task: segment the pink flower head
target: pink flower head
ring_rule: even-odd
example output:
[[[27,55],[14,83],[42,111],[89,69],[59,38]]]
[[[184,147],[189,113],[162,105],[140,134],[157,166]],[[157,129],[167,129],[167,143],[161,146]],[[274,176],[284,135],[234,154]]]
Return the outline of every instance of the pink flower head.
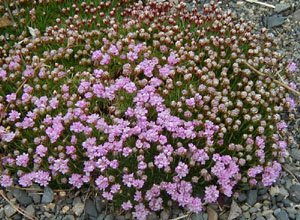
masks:
[[[48,148],[43,145],[38,145],[36,149],[36,154],[40,156],[40,157],[44,157],[45,156],[47,151],[48,151]]]
[[[127,211],[133,208],[131,201],[130,200],[126,202],[123,202],[122,204],[122,208],[126,211]]]
[[[118,54],[119,56],[119,51],[117,47],[115,45],[111,45],[108,51],[110,53],[113,55],[117,56]]]
[[[50,176],[49,172],[44,171],[40,170],[36,172],[35,173],[34,181],[40,185],[40,186],[44,186],[44,187],[48,185],[51,180],[51,176]]]
[[[288,66],[287,68],[289,72],[293,72],[296,71],[297,67],[297,64],[295,62],[291,62]]]
[[[12,122],[17,121],[15,120],[20,119],[20,117],[21,113],[17,112],[19,111],[13,110],[9,113],[9,118],[8,119]]]
[[[27,165],[29,161],[29,157],[28,153],[24,153],[21,155],[17,156],[16,161],[16,165],[18,166],[27,167]]]
[[[98,187],[100,190],[104,190],[108,187],[109,183],[108,178],[101,175],[96,179],[96,180],[95,182]]]
[[[213,203],[216,202],[219,196],[219,189],[218,191],[217,186],[213,185],[205,187],[205,196],[204,200],[209,203]]]
[[[5,70],[1,69],[0,70],[0,78],[4,79],[7,75],[7,72]]]
[[[134,218],[141,220],[146,220],[146,218],[150,213],[142,203],[137,204],[139,205],[135,205],[135,211],[132,213]]]
[[[3,187],[8,187],[12,185],[13,181],[11,177],[7,175],[0,175],[0,185]]]
[[[75,187],[79,189],[83,184],[82,177],[82,175],[78,174],[72,174],[72,175],[69,179],[69,183]]]
[[[178,63],[179,60],[177,58],[175,54],[171,53],[168,58],[168,64],[171,65],[176,65],[174,64]]]
[[[189,172],[188,166],[184,163],[183,162],[179,162],[177,167],[175,169],[176,172],[180,178],[182,178],[186,176]]]
[[[101,59],[103,55],[101,51],[99,50],[97,50],[93,52],[92,55],[92,60],[96,61]]]

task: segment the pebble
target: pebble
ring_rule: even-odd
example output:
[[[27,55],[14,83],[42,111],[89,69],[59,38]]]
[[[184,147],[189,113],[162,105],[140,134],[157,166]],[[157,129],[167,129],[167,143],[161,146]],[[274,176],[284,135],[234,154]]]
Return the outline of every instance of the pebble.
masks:
[[[66,207],[65,205],[62,209],[62,213],[64,214],[67,213],[70,209],[70,207],[66,205]]]
[[[247,197],[245,193],[240,193],[237,199],[239,201],[237,202],[242,202],[246,201]]]
[[[268,28],[271,28],[281,26],[283,24],[284,24],[286,18],[280,15],[272,15],[274,16],[267,17],[267,24]]]
[[[54,193],[51,188],[47,187],[44,189],[44,192],[42,198],[42,203],[51,203],[53,201],[54,197]]]
[[[296,21],[300,21],[300,9],[296,11],[295,11],[293,15],[293,20]]]
[[[148,215],[147,220],[159,220],[159,218],[155,212],[151,212],[149,216]]]
[[[3,219],[5,214],[4,212],[4,208],[2,206],[0,209],[0,219]]]
[[[35,209],[33,205],[32,204],[28,206],[27,206],[25,210],[29,215],[34,216],[35,216]]]
[[[168,220],[170,215],[170,213],[168,211],[164,210],[163,210],[160,215],[160,218],[163,220]]]
[[[203,215],[200,213],[195,213],[191,215],[191,220],[204,220]]]
[[[96,219],[97,220],[104,220],[105,216],[105,214],[103,213],[99,215]]]
[[[297,161],[300,160],[300,149],[292,149],[291,151],[291,155],[293,159]]]
[[[104,220],[114,220],[115,218],[113,214],[110,214],[106,216]]]
[[[4,212],[7,218],[8,216],[8,218],[14,215],[17,211],[17,210],[10,205],[6,205],[4,208]]]
[[[12,188],[11,193],[12,191],[13,196],[16,198],[19,203],[25,206],[26,206],[32,203],[33,202],[32,198],[28,196],[28,195],[25,191],[17,189],[18,188]]]
[[[75,217],[72,215],[67,215],[63,217],[62,220],[75,220]]]
[[[251,190],[248,192],[247,203],[251,206],[252,206],[256,203],[257,199],[257,190]]]
[[[98,214],[96,209],[95,205],[91,199],[89,199],[86,201],[85,208],[85,213],[86,213],[91,216],[96,217],[97,217]]]
[[[278,214],[277,212],[277,216],[275,213],[277,219],[280,220],[289,220],[289,217],[286,211],[285,210],[281,210]]]
[[[126,218],[124,216],[120,215],[119,215],[114,218],[117,220],[126,220]]]
[[[97,196],[95,200],[95,202],[96,208],[99,213],[105,208],[105,203],[104,203],[102,198],[98,196]]]
[[[81,202],[76,203],[73,207],[72,210],[76,216],[81,216],[82,212],[83,214],[84,208],[84,204]]]
[[[275,7],[274,11],[277,13],[280,13],[290,8],[292,6],[290,4],[286,3],[282,3],[280,4],[276,4]]]

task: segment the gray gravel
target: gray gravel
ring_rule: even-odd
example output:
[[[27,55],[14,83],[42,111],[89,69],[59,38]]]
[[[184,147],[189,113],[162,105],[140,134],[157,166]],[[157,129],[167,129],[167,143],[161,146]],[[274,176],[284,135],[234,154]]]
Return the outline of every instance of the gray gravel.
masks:
[[[239,192],[239,195],[232,199],[224,198],[222,210],[217,206],[212,206],[219,216],[218,219],[225,220],[246,220],[250,219],[257,220],[300,220],[300,151],[299,147],[300,139],[300,113],[298,110],[294,115],[295,120],[290,120],[288,124],[292,135],[290,155],[285,161],[284,165],[289,172],[283,169],[280,179],[270,188],[266,188],[259,184],[254,188],[247,188]],[[96,220],[118,220],[131,219],[131,215],[118,215],[112,214],[110,210],[99,196],[86,199],[85,194],[77,192],[72,192],[64,197],[60,197],[49,188],[45,188],[42,196],[34,191],[24,191],[17,189],[12,189],[5,193],[11,202],[18,205],[28,213],[42,220],[83,220],[87,219]],[[278,37],[280,44],[279,52],[285,55],[283,62],[291,59],[300,65],[300,0],[273,0],[263,1],[276,6],[275,10],[255,4],[250,4],[243,0],[225,0],[220,3],[222,8],[229,9],[236,12],[238,16],[253,21],[257,26],[257,30],[263,27],[267,27],[271,33]],[[22,219],[22,216],[10,205],[4,200],[0,200],[0,219]],[[160,213],[152,213],[148,219],[150,220],[175,218],[187,213],[175,205],[172,209],[164,211]],[[192,214],[189,219],[196,220],[208,220],[208,215],[205,211],[198,214]],[[300,76],[299,70],[293,79],[300,89]],[[200,0],[196,6],[200,8],[205,3],[209,2],[209,0]],[[191,1],[187,7],[192,7]]]

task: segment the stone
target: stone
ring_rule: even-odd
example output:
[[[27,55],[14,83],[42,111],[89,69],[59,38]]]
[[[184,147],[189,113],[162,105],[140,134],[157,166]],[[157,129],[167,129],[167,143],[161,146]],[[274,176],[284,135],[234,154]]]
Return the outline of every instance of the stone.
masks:
[[[161,220],[168,220],[170,215],[170,213],[165,210],[163,210],[160,215]]]
[[[102,198],[98,196],[97,196],[95,200],[95,202],[96,208],[99,213],[105,208],[105,203],[104,203]]]
[[[292,18],[294,22],[295,21],[300,21],[300,9],[296,11],[295,11]]]
[[[6,205],[4,208],[4,212],[6,216],[6,217],[10,218],[12,216],[18,211],[10,205]]]
[[[28,206],[27,206],[25,210],[25,212],[32,216],[35,216],[35,209],[33,205],[32,204]]]
[[[4,219],[5,213],[4,212],[4,208],[2,206],[0,209],[0,219]]]
[[[255,220],[265,220],[265,218],[261,216],[257,216]]]
[[[62,220],[75,220],[75,217],[72,215],[67,215],[63,217]]]
[[[239,201],[237,202],[242,202],[246,201],[247,197],[245,193],[240,193],[237,199]]]
[[[147,220],[159,220],[159,218],[155,212],[151,212],[149,216],[147,216]]]
[[[300,160],[300,149],[292,149],[291,151],[291,155],[293,159],[297,161]]]
[[[50,203],[53,201],[54,197],[54,193],[51,188],[47,187],[44,189],[44,192],[42,198],[42,202],[43,204]]]
[[[234,200],[232,200],[232,203],[230,209],[228,220],[232,220],[237,218],[238,217],[242,214],[242,210]]]
[[[76,216],[81,216],[82,212],[83,214],[84,208],[84,204],[81,202],[76,203],[73,207],[72,210]]]
[[[62,213],[65,214],[70,210],[70,207],[66,205],[66,207],[65,205],[62,209]]]
[[[117,220],[126,220],[126,218],[124,216],[120,215],[119,215],[114,218]]]
[[[195,213],[191,215],[191,220],[204,220],[203,215],[200,213]]]
[[[106,216],[104,220],[114,220],[115,218],[113,214],[110,214]]]
[[[267,215],[266,218],[268,220],[276,220],[275,216],[271,214],[272,215]]]
[[[82,203],[82,201],[80,197],[75,197],[73,200],[72,204],[73,206],[78,203]]]
[[[274,11],[277,13],[280,13],[290,8],[292,6],[290,4],[286,3],[282,3],[280,4],[276,4],[275,7]]]
[[[296,216],[296,220],[300,220],[300,214],[297,214]]]
[[[16,198],[19,203],[25,206],[26,206],[32,203],[33,202],[32,198],[28,196],[28,195],[25,191],[17,189],[18,188],[12,188],[12,193],[15,198]]]
[[[105,214],[103,213],[99,215],[96,219],[97,220],[104,220],[105,216]]]
[[[280,220],[289,220],[289,217],[286,211],[285,210],[281,210],[279,213],[275,214],[277,219]]]
[[[284,24],[286,18],[280,15],[273,15],[268,17],[267,18],[267,24],[268,28],[274,28],[272,27],[282,26],[280,25]]]
[[[263,217],[264,216],[267,216],[273,214],[274,211],[272,210],[266,210],[262,212]]]
[[[33,200],[34,204],[39,204],[41,201],[41,196],[33,192],[29,192],[31,193],[28,193],[28,197],[29,195]]]
[[[250,213],[255,213],[259,210],[257,208],[251,207],[249,210]]]
[[[257,190],[251,190],[248,192],[247,203],[251,206],[252,206],[256,203],[257,199]]]
[[[208,206],[207,209],[208,219],[211,220],[218,220],[218,213],[212,208]]]
[[[86,202],[85,207],[85,213],[86,213],[91,216],[96,217],[97,217],[98,213],[97,214],[97,210],[95,206],[95,205],[92,200],[88,199]]]

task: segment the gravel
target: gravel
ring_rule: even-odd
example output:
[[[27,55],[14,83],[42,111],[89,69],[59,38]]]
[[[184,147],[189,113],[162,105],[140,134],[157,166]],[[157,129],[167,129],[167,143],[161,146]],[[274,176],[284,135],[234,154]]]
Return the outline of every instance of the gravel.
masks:
[[[300,182],[295,177],[300,176],[300,151],[299,147],[300,139],[300,112],[298,106],[298,111],[293,113],[295,120],[289,120],[288,129],[292,138],[290,141],[292,146],[289,150],[289,157],[285,159],[284,164],[286,168],[281,172],[281,176],[274,185],[270,189],[263,187],[259,184],[252,188],[242,189],[234,199],[230,200],[228,206],[223,206],[221,211],[218,206],[214,207],[219,216],[218,219],[223,220],[264,220],[300,220]],[[69,195],[56,201],[55,193],[50,188],[46,187],[42,196],[35,191],[25,191],[18,189],[8,189],[6,194],[10,201],[41,220],[83,220],[87,219],[96,220],[116,220],[132,219],[130,214],[113,215],[100,196],[86,198],[86,194],[79,192],[75,192],[71,191]],[[243,0],[225,0],[220,3],[221,8],[233,10],[240,17],[252,21],[257,25],[256,30],[265,27],[278,38],[279,44],[279,53],[285,55],[282,61],[292,60],[300,65],[300,0],[260,0],[275,6],[275,9],[269,8],[256,4],[250,4]],[[186,211],[178,207],[173,206],[170,211],[165,210],[160,213],[153,213],[149,216],[148,220],[169,219],[184,215]],[[4,200],[0,200],[0,219],[22,219],[22,216],[17,213],[16,209],[10,205]],[[189,219],[196,220],[208,220],[208,216],[205,209],[203,212],[191,215]],[[300,70],[296,70],[298,71],[292,79],[300,89]],[[210,0],[198,0],[197,7],[201,9],[202,5]],[[189,2],[187,7],[192,7],[193,3]],[[35,186],[32,188],[39,188]]]

